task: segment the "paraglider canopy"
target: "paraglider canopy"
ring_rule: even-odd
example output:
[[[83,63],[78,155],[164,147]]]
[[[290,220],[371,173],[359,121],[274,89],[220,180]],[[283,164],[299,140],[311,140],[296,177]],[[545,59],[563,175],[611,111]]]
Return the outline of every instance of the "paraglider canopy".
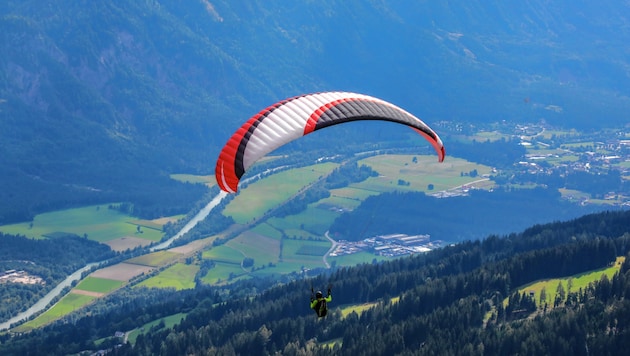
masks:
[[[279,102],[268,107],[252,117],[232,135],[220,153],[216,164],[215,175],[220,188],[228,193],[236,193],[240,179],[247,169],[259,159],[280,146],[320,129],[343,123],[360,120],[377,120],[395,122],[411,127],[425,138],[434,148],[441,163],[444,159],[445,153],[442,141],[431,128],[418,118],[389,102],[373,97],[361,94],[345,92],[323,92],[294,97]]]

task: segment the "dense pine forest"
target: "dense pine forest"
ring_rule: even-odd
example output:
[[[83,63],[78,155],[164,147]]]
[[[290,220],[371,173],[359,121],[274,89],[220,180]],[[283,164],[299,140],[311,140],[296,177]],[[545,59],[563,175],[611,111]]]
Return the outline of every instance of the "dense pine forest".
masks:
[[[136,291],[125,289],[83,312],[55,325],[20,336],[3,335],[0,350],[2,355],[51,354],[71,354],[84,350],[115,349],[117,355],[236,354],[337,355],[490,354],[622,354],[630,345],[630,226],[630,211],[593,214],[569,221],[534,226],[520,233],[506,236],[490,236],[483,240],[458,244],[424,254],[390,261],[337,269],[325,275],[289,281],[266,288],[267,281],[253,280],[242,282],[232,288],[205,288],[178,293],[142,291],[144,298]],[[537,280],[568,276],[612,265],[618,255],[627,257],[617,274],[582,288],[557,295],[553,305],[536,305],[531,296],[517,293],[519,287]],[[175,313],[186,313],[181,322],[170,328],[147,330],[131,344],[112,337],[116,331],[126,331]],[[329,316],[318,321],[308,306],[311,285],[323,288],[332,283],[333,296]],[[341,314],[342,306],[367,302],[374,303],[371,308],[361,313]]]

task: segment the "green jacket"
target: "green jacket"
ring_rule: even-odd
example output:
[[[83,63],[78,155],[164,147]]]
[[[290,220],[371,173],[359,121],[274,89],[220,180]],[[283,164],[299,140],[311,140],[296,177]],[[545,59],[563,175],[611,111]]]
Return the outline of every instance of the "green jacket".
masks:
[[[312,309],[317,313],[318,317],[322,317],[326,315],[327,313],[327,309],[326,304],[332,301],[332,296],[333,295],[329,294],[325,297],[319,298],[311,298],[310,307]],[[322,301],[326,301],[323,304]]]

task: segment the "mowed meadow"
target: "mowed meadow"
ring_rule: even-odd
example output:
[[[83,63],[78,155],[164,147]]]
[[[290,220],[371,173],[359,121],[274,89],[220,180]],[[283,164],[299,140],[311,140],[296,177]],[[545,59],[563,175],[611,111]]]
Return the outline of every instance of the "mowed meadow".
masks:
[[[0,231],[7,234],[22,235],[30,238],[39,239],[53,237],[57,234],[73,234],[107,244],[114,250],[121,251],[139,246],[144,246],[160,240],[163,236],[162,227],[166,222],[176,220],[177,217],[153,221],[147,220],[139,220],[111,208],[107,205],[96,205],[64,210],[36,215],[33,221],[0,226]]]

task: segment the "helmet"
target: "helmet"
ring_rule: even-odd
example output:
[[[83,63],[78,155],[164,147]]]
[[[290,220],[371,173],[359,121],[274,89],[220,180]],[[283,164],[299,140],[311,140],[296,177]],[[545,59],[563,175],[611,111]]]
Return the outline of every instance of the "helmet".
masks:
[[[322,292],[321,291],[317,291],[316,294],[316,298],[322,298],[323,296]]]

